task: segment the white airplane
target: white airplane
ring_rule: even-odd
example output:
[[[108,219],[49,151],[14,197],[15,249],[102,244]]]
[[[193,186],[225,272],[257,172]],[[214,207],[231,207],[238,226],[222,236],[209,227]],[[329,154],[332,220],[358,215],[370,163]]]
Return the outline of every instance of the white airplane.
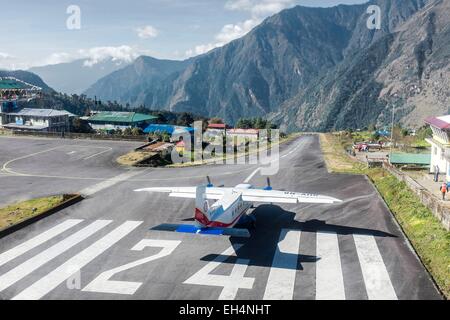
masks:
[[[233,228],[237,225],[249,225],[254,226],[255,221],[252,216],[247,215],[247,211],[253,207],[253,202],[264,203],[298,203],[329,204],[340,203],[343,201],[332,197],[294,192],[272,190],[269,179],[267,179],[269,185],[263,189],[255,189],[251,184],[240,184],[233,188],[215,187],[211,184],[209,177],[207,177],[208,185],[204,186],[190,187],[165,187],[149,188],[134,190],[138,192],[163,193],[169,193],[170,197],[186,198],[195,199],[195,213],[194,218],[196,225],[170,224],[164,224],[151,229],[153,230],[166,231],[170,231],[208,235],[225,235],[239,237],[250,237],[249,229]],[[211,204],[209,200],[217,200]]]

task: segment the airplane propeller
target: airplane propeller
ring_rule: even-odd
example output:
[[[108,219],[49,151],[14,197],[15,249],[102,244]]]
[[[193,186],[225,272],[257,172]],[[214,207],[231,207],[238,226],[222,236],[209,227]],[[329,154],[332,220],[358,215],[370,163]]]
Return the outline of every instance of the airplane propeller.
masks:
[[[214,187],[214,186],[211,182],[211,180],[209,176],[206,176],[207,182],[208,182],[207,187],[210,188]]]
[[[271,186],[271,182],[269,177],[267,177],[267,185],[264,189],[264,190],[269,191],[273,190],[273,188]]]
[[[210,177],[208,176],[206,176],[207,182],[207,188],[211,188],[215,186],[214,185],[211,181]],[[222,188],[226,186],[223,184],[221,185],[219,185],[218,188]]]

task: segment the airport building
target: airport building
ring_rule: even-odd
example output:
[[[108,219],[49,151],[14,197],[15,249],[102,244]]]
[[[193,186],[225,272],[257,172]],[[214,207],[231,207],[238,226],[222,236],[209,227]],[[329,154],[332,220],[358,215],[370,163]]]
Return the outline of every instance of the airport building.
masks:
[[[34,109],[28,108],[20,109],[18,105],[20,101],[27,101],[39,97],[41,93],[41,88],[12,77],[2,77],[0,80],[0,127],[13,130],[24,131],[59,132],[69,131],[70,127],[70,118],[75,116],[65,110],[43,109]]]
[[[157,124],[151,124],[144,129],[144,133],[148,134],[152,133],[156,133],[172,135],[181,135],[184,133],[188,133],[192,134],[195,130],[194,128],[190,127],[177,126],[173,125]]]
[[[151,123],[155,121],[158,117],[153,116],[134,112],[98,112],[92,116],[87,119],[88,122],[94,130],[104,131],[131,128],[139,128],[144,129]]]
[[[426,119],[426,123],[432,128],[433,134],[432,138],[428,138],[427,142],[431,144],[431,157],[430,172],[435,174],[438,169],[440,174],[443,174],[447,176],[447,181],[450,181],[450,115],[439,117],[433,117]]]
[[[29,131],[52,132],[65,132],[70,130],[70,118],[76,116],[64,110],[44,109],[37,109],[26,108],[15,112],[1,112],[1,123],[2,127],[10,130]]]

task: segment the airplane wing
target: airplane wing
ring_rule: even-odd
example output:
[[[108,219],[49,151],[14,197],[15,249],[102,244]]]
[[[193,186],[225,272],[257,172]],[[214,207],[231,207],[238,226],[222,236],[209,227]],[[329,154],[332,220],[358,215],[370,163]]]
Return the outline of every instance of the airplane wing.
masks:
[[[149,188],[134,190],[137,192],[163,193],[169,193],[170,198],[171,197],[185,198],[196,199],[196,187],[162,187],[160,188]],[[212,187],[206,189],[206,199],[211,200],[217,200],[221,199],[226,192],[230,192],[233,188],[216,188]]]
[[[250,238],[250,233],[247,229],[227,228],[200,228],[193,225],[173,224],[164,224],[151,228],[150,230],[158,231],[162,231],[182,233],[187,233],[200,235],[211,236],[226,236],[246,238]]]
[[[270,190],[252,189],[241,190],[243,200],[250,202],[275,203],[302,203],[325,204],[329,204],[340,203],[343,201],[332,197],[310,194],[301,193],[285,191]]]
[[[312,194],[273,190],[251,189],[217,188],[213,187],[206,189],[206,199],[211,200],[219,200],[227,193],[235,191],[241,193],[243,201],[267,203],[301,203],[328,204],[340,203],[343,201],[332,197]],[[196,187],[157,187],[155,188],[147,188],[135,190],[137,192],[164,193],[169,193],[169,197],[187,198],[192,199],[196,199]]]

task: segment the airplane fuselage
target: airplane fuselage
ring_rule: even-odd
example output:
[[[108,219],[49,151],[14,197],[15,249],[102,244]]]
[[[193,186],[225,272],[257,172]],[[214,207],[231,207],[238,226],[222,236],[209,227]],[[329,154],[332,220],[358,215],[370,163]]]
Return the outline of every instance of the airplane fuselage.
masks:
[[[250,189],[254,186],[247,184],[241,184],[232,189],[231,192],[227,193],[219,200],[215,202],[210,206],[206,200],[203,208],[196,208],[195,213],[195,219],[199,227],[208,228],[233,228],[253,205],[251,202],[242,201],[242,190]]]

